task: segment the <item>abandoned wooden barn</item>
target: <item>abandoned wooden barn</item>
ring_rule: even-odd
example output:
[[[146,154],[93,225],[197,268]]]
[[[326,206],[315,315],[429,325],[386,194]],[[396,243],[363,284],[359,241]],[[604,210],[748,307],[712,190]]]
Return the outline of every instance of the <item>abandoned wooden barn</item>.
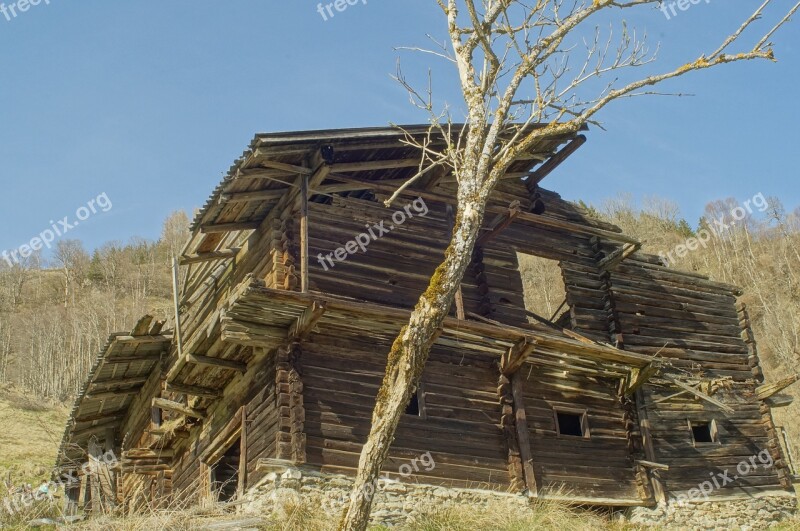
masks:
[[[420,154],[403,140],[427,132],[427,127],[414,125],[403,133],[392,127],[257,135],[197,216],[180,262],[179,317],[168,328],[146,316],[132,332],[110,338],[78,398],[62,444],[57,466],[80,476],[70,499],[90,510],[104,504],[160,505],[209,497],[228,500],[259,483],[278,459],[326,474],[355,472],[391,344],[443,256],[452,226],[456,181],[446,169],[430,171],[403,191],[403,199],[387,209],[382,202],[419,169]],[[517,492],[599,505],[641,506],[672,498],[766,450],[772,462],[715,489],[711,497],[736,498],[789,490],[791,473],[770,410],[788,402],[779,391],[789,383],[765,385],[746,309],[736,288],[665,267],[657,257],[641,253],[639,242],[540,186],[540,182],[585,142],[584,134],[546,139],[516,162],[492,194],[484,230],[458,297],[436,340],[419,387],[398,430],[386,471],[390,473],[418,455],[430,452],[437,466],[397,479],[427,484]],[[551,260],[563,276],[565,304],[551,318],[526,309],[519,263],[520,254]],[[122,459],[99,474],[76,469],[89,456],[111,450]]]

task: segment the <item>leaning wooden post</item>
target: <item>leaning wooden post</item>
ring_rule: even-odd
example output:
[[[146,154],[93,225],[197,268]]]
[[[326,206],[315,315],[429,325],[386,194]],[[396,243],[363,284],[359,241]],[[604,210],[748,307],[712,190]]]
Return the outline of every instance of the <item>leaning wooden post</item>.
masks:
[[[172,263],[172,273],[173,297],[175,320],[175,336],[178,352],[178,359],[183,360],[183,355],[181,335],[181,327],[179,301],[179,262],[177,257],[173,256]]]
[[[301,293],[307,293],[309,289],[309,249],[308,234],[309,230],[308,223],[308,208],[309,178],[308,174],[301,177],[301,217],[300,221],[301,229],[301,240],[300,244],[301,260]]]

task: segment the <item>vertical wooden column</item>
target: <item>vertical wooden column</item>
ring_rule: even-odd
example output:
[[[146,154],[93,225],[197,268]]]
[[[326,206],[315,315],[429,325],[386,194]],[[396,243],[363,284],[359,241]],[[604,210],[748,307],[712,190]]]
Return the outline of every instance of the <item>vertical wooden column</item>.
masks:
[[[238,490],[241,497],[247,490],[247,439],[248,433],[247,410],[247,404],[241,406],[240,410],[241,418],[240,449],[240,457],[238,474],[239,480]]]
[[[304,431],[305,415],[301,366],[301,357],[302,353],[299,343],[293,342],[277,350],[277,363],[276,380],[278,395],[279,423],[280,427],[276,442],[276,458],[290,460],[297,464],[302,464],[306,462],[306,435]]]
[[[653,442],[650,423],[644,401],[644,394],[642,389],[638,389],[635,394],[636,411],[642,439],[643,447],[646,459],[652,462],[656,462],[655,452]],[[666,493],[658,470],[651,470],[649,473],[645,470],[645,477],[649,476],[653,496],[658,503],[662,503],[666,502]],[[649,489],[646,488],[646,483],[642,483],[646,494],[649,494]]]
[[[519,370],[510,376],[514,409],[515,425],[526,486],[531,495],[538,496],[538,487],[533,466],[533,457],[525,408],[524,393],[524,377]]]
[[[301,293],[307,293],[309,289],[309,222],[308,217],[309,175],[304,175],[300,177],[301,183],[301,195],[300,199],[301,209],[300,225],[301,229],[300,241],[301,273],[300,271],[301,281]]]
[[[519,445],[519,441],[517,436],[514,412],[514,400],[511,382],[507,376],[501,374],[498,383],[498,393],[501,409],[501,426],[506,443],[508,452],[508,467],[511,483],[512,490],[518,492],[524,490],[526,486]]]
[[[527,489],[532,496],[538,496],[538,486],[533,465],[533,459],[525,409],[524,394],[524,378],[518,371],[510,375],[501,374],[498,384],[498,394],[502,410],[501,415],[501,425],[508,450],[508,465],[512,489],[516,491],[522,491]]]

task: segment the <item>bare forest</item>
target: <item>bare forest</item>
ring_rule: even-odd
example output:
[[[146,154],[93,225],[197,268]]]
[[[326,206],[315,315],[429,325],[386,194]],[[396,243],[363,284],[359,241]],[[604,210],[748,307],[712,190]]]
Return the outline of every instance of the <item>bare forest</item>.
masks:
[[[188,229],[188,216],[181,212],[172,215],[165,221],[161,238],[156,242],[136,238],[127,243],[108,242],[90,254],[79,240],[62,240],[54,247],[51,257],[34,256],[23,263],[10,267],[5,263],[0,263],[0,386],[9,385],[42,399],[70,401],[80,388],[98,353],[111,333],[129,329],[146,312],[164,319],[171,310],[171,257],[185,241]]]

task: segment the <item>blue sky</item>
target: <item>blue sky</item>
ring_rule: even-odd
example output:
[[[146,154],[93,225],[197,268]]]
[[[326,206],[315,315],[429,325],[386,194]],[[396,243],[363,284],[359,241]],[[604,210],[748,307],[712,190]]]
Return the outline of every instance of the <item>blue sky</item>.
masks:
[[[424,121],[389,75],[394,72],[398,46],[426,44],[425,33],[444,37],[445,23],[433,0],[367,0],[324,22],[311,0],[170,1],[111,2],[96,0],[45,0],[9,21],[0,15],[0,178],[2,185],[0,249],[14,249],[103,192],[114,202],[112,211],[95,215],[69,234],[92,248],[110,240],[126,241],[134,236],[157,239],[164,218],[175,209],[192,210],[201,205],[256,132],[371,126]],[[592,128],[588,143],[543,184],[567,197],[597,203],[626,191],[638,199],[651,194],[677,201],[684,216],[694,224],[708,201],[728,197],[744,200],[759,193],[781,197],[788,210],[800,205],[794,147],[800,77],[800,17],[774,38],[779,63],[743,63],[688,76],[664,88],[695,96],[637,98],[610,105],[599,117],[607,131]],[[674,67],[712,49],[761,2],[712,2],[695,5],[670,20],[652,7],[623,13],[629,24],[647,32],[652,43],[661,42],[659,70]],[[418,80],[431,66],[439,100],[460,107],[453,67],[430,56],[402,54],[408,76]],[[614,19],[618,27],[623,15],[617,12]]]

